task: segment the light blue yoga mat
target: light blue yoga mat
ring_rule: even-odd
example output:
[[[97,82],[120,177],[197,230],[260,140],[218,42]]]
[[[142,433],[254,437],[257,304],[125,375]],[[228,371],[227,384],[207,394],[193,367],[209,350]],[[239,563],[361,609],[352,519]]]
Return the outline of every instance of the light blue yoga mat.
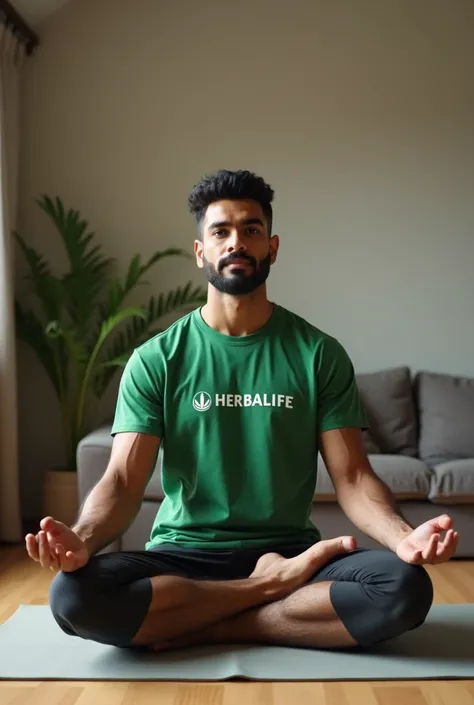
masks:
[[[370,650],[331,651],[273,646],[221,645],[194,647],[166,653],[150,653],[107,646],[67,635],[60,630],[47,606],[21,606],[9,620],[0,626],[0,679],[29,680],[136,680],[217,681],[236,678],[267,681],[316,680],[343,680],[474,679],[474,604],[433,605],[427,620],[420,628]]]

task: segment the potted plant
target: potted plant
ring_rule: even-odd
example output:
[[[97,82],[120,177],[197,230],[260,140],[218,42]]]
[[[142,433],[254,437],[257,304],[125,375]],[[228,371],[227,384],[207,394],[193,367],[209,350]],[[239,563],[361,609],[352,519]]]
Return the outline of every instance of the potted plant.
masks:
[[[15,303],[17,335],[35,351],[55,390],[60,408],[66,464],[61,469],[46,471],[43,486],[43,516],[50,515],[69,524],[75,521],[78,508],[76,473],[76,452],[79,441],[93,428],[98,404],[108,387],[117,369],[124,367],[135,347],[163,329],[159,327],[160,319],[178,310],[181,315],[206,301],[206,291],[201,287],[193,287],[190,282],[167,293],[151,296],[145,305],[127,305],[126,300],[130,293],[145,282],[144,275],[153,265],[170,256],[191,256],[184,250],[175,247],[157,251],[143,264],[139,253],[132,257],[124,278],[110,275],[114,259],[105,257],[101,245],[94,242],[95,235],[77,210],[65,210],[62,200],[44,195],[36,202],[52,221],[65,247],[69,268],[62,276],[54,274],[47,260],[17,233],[13,233],[28,265],[27,279],[35,296],[37,307],[25,308],[17,298]]]

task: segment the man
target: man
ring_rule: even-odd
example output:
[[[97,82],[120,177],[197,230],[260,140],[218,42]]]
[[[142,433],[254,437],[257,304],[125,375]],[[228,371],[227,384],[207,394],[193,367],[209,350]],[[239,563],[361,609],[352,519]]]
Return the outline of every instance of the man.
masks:
[[[164,650],[198,643],[253,642],[322,648],[370,646],[423,624],[433,600],[432,584],[423,564],[439,563],[453,556],[459,538],[446,514],[413,529],[400,515],[390,492],[372,470],[364,449],[361,431],[367,424],[349,357],[337,340],[266,297],[266,278],[278,255],[279,237],[272,233],[272,189],[259,177],[247,171],[218,171],[195,186],[189,198],[190,211],[196,216],[199,236],[194,245],[197,264],[208,278],[208,302],[135,350],[122,376],[112,433],[114,438],[109,466],[86,500],[76,524],[71,529],[49,517],[42,519],[40,533],[25,537],[29,556],[58,572],[51,584],[50,605],[58,624],[69,634],[122,647],[142,647]],[[334,484],[340,506],[354,524],[381,544],[381,550],[359,550],[351,535],[323,540],[309,517],[315,484],[318,450],[322,455]],[[127,530],[138,512],[162,442],[162,482],[165,498],[157,514],[146,550],[95,554]]]

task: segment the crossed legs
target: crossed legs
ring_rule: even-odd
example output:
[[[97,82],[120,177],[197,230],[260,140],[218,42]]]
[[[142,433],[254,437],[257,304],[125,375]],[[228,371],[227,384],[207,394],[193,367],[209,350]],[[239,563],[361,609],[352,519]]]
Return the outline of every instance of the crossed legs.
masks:
[[[73,573],[59,573],[53,581],[50,594],[51,609],[59,625],[69,634],[121,647],[146,646],[161,650],[199,643],[266,643],[319,648],[347,648],[355,645],[368,646],[394,637],[423,623],[432,604],[433,590],[428,574],[419,566],[410,566],[389,551],[361,550],[334,556],[324,555],[325,542],[321,542],[321,566],[309,583],[282,599],[256,605],[255,582],[251,578],[221,581],[188,579],[179,574],[175,557],[169,566],[157,570],[156,557],[142,552],[116,553],[93,557],[85,567]]]

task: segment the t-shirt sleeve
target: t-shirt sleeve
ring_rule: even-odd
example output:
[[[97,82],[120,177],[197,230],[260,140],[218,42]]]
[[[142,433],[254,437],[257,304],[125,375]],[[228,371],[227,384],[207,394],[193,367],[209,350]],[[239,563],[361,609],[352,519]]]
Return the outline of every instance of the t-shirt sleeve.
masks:
[[[111,433],[130,432],[144,433],[157,436],[162,439],[164,431],[162,394],[160,387],[159,376],[155,365],[146,364],[137,348],[132,354],[125,367],[120,381],[114,419]]]
[[[357,427],[364,430],[368,428],[368,420],[362,403],[357,384],[353,365],[345,349],[335,338],[327,337],[322,345],[317,372],[318,433],[339,428],[350,427]]]

